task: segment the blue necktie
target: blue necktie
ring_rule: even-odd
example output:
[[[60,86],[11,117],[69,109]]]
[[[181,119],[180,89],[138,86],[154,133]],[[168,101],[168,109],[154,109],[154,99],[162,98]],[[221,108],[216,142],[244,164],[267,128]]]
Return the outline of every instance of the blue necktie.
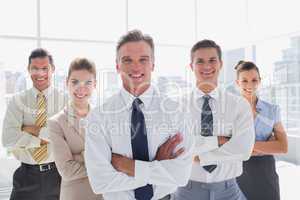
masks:
[[[213,118],[212,111],[209,105],[209,101],[210,97],[209,95],[205,95],[204,97],[203,95],[204,102],[202,107],[201,120],[201,135],[206,137],[209,136],[213,136]],[[216,169],[217,165],[207,165],[202,167],[210,173],[214,171]]]
[[[137,98],[133,101],[132,105],[131,126],[131,141],[132,147],[133,159],[138,160],[145,161],[149,161],[148,145],[146,128],[144,116],[142,111],[140,108],[140,104],[144,103],[138,98]],[[138,188],[134,190],[136,200],[149,200],[152,198],[153,194],[153,190],[152,185],[148,185]]]

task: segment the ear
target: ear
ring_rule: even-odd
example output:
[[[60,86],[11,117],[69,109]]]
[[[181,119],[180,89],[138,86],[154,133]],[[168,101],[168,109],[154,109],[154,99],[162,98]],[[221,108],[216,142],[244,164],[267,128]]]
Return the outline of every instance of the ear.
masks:
[[[220,61],[220,69],[222,69],[223,65],[223,61],[221,59]]]
[[[119,74],[120,71],[120,66],[117,62],[116,64],[116,69]]]
[[[65,82],[67,87],[68,87],[68,83],[69,79],[68,76],[65,81],[67,82]]]
[[[95,89],[97,84],[97,79],[94,80],[94,85],[93,85]]]
[[[189,66],[193,72],[193,66],[191,62],[189,65]]]
[[[155,65],[156,64],[152,64],[152,68],[151,70],[153,73]]]
[[[50,64],[50,70],[51,68],[50,72],[53,73],[55,72],[55,66]]]
[[[238,86],[240,86],[239,80],[238,79],[236,80],[235,81]]]

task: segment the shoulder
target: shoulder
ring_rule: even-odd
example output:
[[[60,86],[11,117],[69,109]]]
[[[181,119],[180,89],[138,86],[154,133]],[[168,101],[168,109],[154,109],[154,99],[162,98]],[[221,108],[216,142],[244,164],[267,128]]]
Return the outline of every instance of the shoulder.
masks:
[[[93,108],[92,109],[89,113],[86,119],[87,121],[87,122],[102,121],[105,119],[105,116],[111,115],[111,114],[116,112],[117,109],[121,107],[120,98],[118,93],[117,93],[107,99],[103,102]]]
[[[165,95],[162,95],[158,96],[156,101],[152,102],[155,104],[159,105],[159,108],[164,112],[175,112],[179,111],[180,107],[181,103],[180,105],[180,100],[178,99],[174,99],[169,97]]]
[[[223,92],[223,93],[225,97],[225,100],[229,102],[228,103],[232,104],[238,107],[243,106],[251,107],[250,106],[250,105],[248,101],[243,97],[240,95],[236,94],[226,91]]]
[[[264,100],[260,99],[259,99],[257,103],[257,107],[261,110],[265,112],[268,112],[274,114],[278,112],[280,108],[279,105],[273,104]]]
[[[64,109],[60,111],[56,114],[50,118],[48,119],[47,124],[48,122],[48,127],[51,129],[60,127],[65,124],[66,124],[66,114],[64,110]]]
[[[28,98],[30,94],[31,96],[31,91],[31,90],[29,89],[13,94],[9,97],[7,98],[9,98],[8,102],[8,106],[10,107],[12,106],[23,107],[25,103],[27,98]]]

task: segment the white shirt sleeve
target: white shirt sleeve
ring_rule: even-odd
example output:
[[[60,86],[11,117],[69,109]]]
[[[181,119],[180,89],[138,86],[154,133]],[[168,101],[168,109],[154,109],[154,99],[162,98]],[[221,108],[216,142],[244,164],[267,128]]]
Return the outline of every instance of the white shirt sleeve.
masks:
[[[195,147],[196,153],[203,153],[211,151],[217,149],[219,147],[218,144],[218,136],[204,136],[198,135],[196,136],[195,137]]]
[[[15,99],[13,98],[8,105],[6,113],[4,118],[3,125],[3,131],[2,142],[4,147],[13,149],[14,148],[24,148],[26,149],[40,146],[40,142],[41,140],[37,137],[33,136],[30,134],[21,130],[21,128],[23,124],[23,118],[24,116],[22,111],[20,107],[15,103]]]
[[[49,125],[46,126],[41,128],[39,134],[39,138],[44,140],[50,142],[49,136],[50,137],[48,126]]]
[[[135,178],[145,180],[149,184],[164,186],[173,186],[177,187],[186,185],[190,177],[192,166],[192,160],[193,156],[194,146],[193,133],[186,131],[190,129],[187,129],[183,127],[178,130],[183,136],[183,141],[175,150],[176,152],[179,148],[183,147],[185,151],[182,155],[174,159],[158,161],[155,160],[151,162],[142,161],[136,160],[135,163]]]
[[[101,194],[111,192],[123,191],[132,190],[146,185],[147,184],[146,180],[135,178],[137,177],[131,177],[123,173],[119,172],[112,166],[111,161],[112,152],[111,149],[111,141],[110,137],[107,133],[106,128],[104,123],[102,123],[105,119],[101,117],[99,113],[95,110],[91,112],[91,113],[87,119],[86,135],[85,148],[85,159],[88,176],[91,186],[93,190],[96,194]]]
[[[243,161],[248,160],[251,154],[255,140],[255,133],[254,128],[253,117],[249,103],[245,99],[241,99],[236,106],[237,107],[237,111],[234,124],[233,125],[233,133],[231,139],[226,143],[220,147],[214,150],[202,153],[198,153],[200,160],[200,165],[204,166],[207,165],[222,163],[229,161]]]

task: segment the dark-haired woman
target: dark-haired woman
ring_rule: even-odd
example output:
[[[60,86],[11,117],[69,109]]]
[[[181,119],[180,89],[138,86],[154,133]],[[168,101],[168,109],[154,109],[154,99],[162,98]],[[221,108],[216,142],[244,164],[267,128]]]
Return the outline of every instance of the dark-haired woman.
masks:
[[[236,67],[237,74],[237,78],[236,82],[240,89],[242,96],[247,99],[250,104],[251,105],[254,119],[256,139],[251,158],[243,163],[243,173],[237,180],[240,187],[248,200],[280,200],[279,180],[276,172],[274,154],[286,153],[288,148],[286,133],[282,124],[280,116],[280,111],[279,107],[263,100],[257,96],[257,90],[260,84],[261,79],[258,67],[253,62],[240,61]]]

